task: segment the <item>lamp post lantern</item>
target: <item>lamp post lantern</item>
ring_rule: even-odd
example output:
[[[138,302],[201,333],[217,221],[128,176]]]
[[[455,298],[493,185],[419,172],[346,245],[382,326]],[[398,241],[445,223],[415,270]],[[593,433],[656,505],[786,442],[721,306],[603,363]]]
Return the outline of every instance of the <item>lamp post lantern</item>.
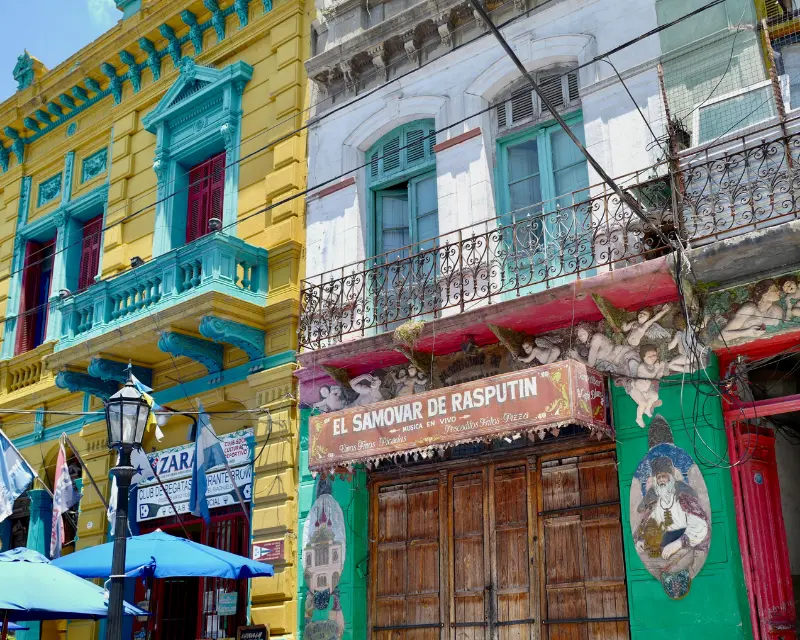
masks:
[[[119,462],[111,471],[117,482],[117,501],[114,536],[107,636],[108,640],[122,640],[126,539],[128,527],[128,504],[130,483],[135,471],[131,465],[131,453],[134,448],[140,448],[151,409],[143,395],[134,385],[129,367],[127,381],[123,388],[109,398],[105,407],[109,447],[119,452]]]

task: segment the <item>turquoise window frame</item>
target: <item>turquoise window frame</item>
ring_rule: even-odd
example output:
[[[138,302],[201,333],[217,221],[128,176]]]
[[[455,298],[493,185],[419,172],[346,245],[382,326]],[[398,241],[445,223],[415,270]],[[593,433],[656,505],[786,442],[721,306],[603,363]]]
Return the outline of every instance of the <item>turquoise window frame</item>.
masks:
[[[557,193],[555,182],[555,174],[553,169],[551,135],[562,128],[555,120],[549,120],[523,130],[511,133],[498,139],[496,148],[497,158],[495,177],[495,200],[498,219],[498,227],[509,225],[514,222],[510,198],[508,157],[507,148],[536,138],[539,159],[541,198],[541,214],[553,213],[556,208],[557,198],[574,193],[561,194]],[[503,295],[513,297],[521,291],[531,293],[548,287],[559,286],[576,278],[578,274],[572,274],[512,288]],[[567,125],[571,128],[583,127],[583,117],[582,110],[578,110],[562,116]],[[595,274],[595,268],[584,271],[584,277]],[[586,197],[589,198],[589,184],[587,178]]]
[[[370,174],[370,164],[366,168],[368,189],[367,190],[366,246],[367,268],[374,264],[374,258],[382,253],[379,249],[379,234],[382,228],[377,192],[387,190],[396,185],[405,182],[409,182],[409,217],[412,221],[416,219],[416,204],[413,197],[413,180],[420,180],[436,174],[436,163],[434,154],[430,152],[429,157],[418,163],[399,169],[382,179],[372,181]],[[413,121],[395,128],[383,136],[371,146],[366,155],[367,162],[377,152],[379,153],[385,143],[398,135],[404,140],[407,131],[420,128],[420,124],[431,131],[435,131],[435,125],[433,119],[423,119]],[[411,224],[411,243],[415,243],[415,225]],[[405,164],[405,149],[401,149],[401,166]],[[423,144],[428,145],[430,140],[425,140]]]
[[[556,197],[564,195],[556,193],[555,178],[552,162],[552,148],[550,136],[561,129],[554,119],[527,129],[504,136],[497,140],[497,169],[495,173],[496,195],[496,205],[499,219],[511,220],[506,217],[511,215],[510,192],[508,185],[509,170],[506,150],[510,147],[533,139],[537,139],[540,171],[540,183],[542,198],[543,211],[551,210],[548,206],[554,207]],[[563,116],[567,125],[573,128],[577,125],[583,126],[583,119],[581,110]]]

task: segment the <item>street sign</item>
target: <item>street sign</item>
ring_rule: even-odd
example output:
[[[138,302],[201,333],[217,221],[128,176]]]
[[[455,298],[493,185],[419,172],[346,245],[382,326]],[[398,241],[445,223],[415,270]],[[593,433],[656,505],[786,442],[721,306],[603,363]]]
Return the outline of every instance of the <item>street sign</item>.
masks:
[[[253,543],[252,552],[252,559],[261,562],[274,562],[284,560],[284,540],[278,540],[280,541],[260,542]]]

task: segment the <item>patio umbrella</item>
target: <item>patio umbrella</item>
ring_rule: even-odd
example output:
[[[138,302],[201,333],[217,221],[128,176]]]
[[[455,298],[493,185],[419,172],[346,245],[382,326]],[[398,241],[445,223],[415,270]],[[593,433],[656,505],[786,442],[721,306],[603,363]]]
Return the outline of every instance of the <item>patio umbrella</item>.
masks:
[[[148,575],[158,578],[179,577],[214,577],[236,579],[274,576],[273,566],[159,531],[127,538],[125,573],[130,576]],[[54,565],[83,578],[104,578],[111,574],[113,542],[84,549],[55,560]]]
[[[0,554],[0,621],[26,621],[60,619],[100,618],[108,616],[108,607],[104,589],[56,567],[42,555],[35,551],[25,548],[18,548]],[[148,613],[125,602],[125,614],[141,616]]]

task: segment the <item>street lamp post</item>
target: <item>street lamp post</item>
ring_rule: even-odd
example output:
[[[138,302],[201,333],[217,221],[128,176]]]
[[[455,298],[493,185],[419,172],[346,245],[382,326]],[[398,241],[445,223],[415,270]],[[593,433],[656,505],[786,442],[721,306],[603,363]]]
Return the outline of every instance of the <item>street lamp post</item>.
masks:
[[[109,447],[119,452],[119,462],[112,470],[117,483],[117,499],[112,564],[107,633],[107,640],[122,640],[126,539],[128,527],[128,503],[130,483],[134,473],[131,463],[131,453],[134,448],[140,448],[151,408],[133,382],[129,367],[129,376],[125,386],[106,402],[106,416]]]

